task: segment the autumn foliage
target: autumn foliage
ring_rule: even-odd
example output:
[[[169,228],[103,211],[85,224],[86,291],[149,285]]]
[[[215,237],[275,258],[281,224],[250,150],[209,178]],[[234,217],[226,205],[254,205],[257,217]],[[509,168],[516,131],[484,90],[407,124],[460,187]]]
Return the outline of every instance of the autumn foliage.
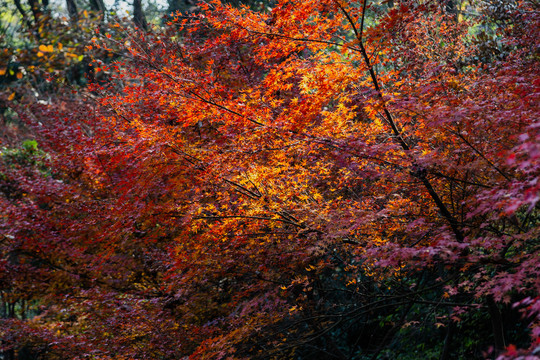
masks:
[[[201,4],[200,14],[174,17],[164,30],[144,33],[122,30],[95,40],[87,49],[114,53],[120,47],[128,54],[112,65],[94,62],[94,72],[106,74],[107,83],[95,83],[77,99],[58,98],[52,105],[35,104],[19,111],[38,141],[18,150],[3,151],[0,158],[0,251],[0,281],[4,303],[14,304],[10,318],[2,321],[3,350],[11,354],[32,353],[48,359],[168,359],[283,358],[344,359],[407,358],[467,359],[533,353],[540,343],[539,256],[540,147],[538,53],[538,5],[522,0],[489,25],[481,18],[458,18],[436,1],[397,1],[392,8],[378,3],[336,0],[298,1],[281,0],[264,12],[214,2]]]

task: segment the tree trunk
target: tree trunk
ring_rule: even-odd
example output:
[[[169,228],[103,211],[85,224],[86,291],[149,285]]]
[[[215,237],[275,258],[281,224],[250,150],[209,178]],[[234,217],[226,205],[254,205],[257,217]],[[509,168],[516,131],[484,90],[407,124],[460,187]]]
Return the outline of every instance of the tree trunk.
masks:
[[[14,0],[15,5],[20,14],[21,14],[23,22],[30,28],[32,27],[32,23],[31,22],[28,18],[27,15],[22,6],[20,0]]]
[[[494,337],[495,347],[498,350],[502,350],[506,347],[504,335],[503,323],[501,314],[499,309],[492,296],[489,296],[487,300],[488,310],[491,320],[493,333]]]
[[[454,321],[450,319],[449,324],[448,322],[447,332],[445,338],[444,346],[440,357],[440,360],[449,360],[450,358],[450,352],[452,340],[455,330],[456,326]]]
[[[68,12],[69,15],[72,22],[77,22],[78,20],[78,11],[77,6],[75,2],[75,0],[66,0],[66,5]]]
[[[37,0],[28,0],[29,6],[30,4],[31,11],[33,15],[35,24],[38,25],[42,14],[41,7]]]
[[[148,29],[148,26],[143,9],[142,8],[142,0],[134,0],[133,7],[134,16],[133,17],[133,21],[137,27],[145,31],[149,30]]]
[[[103,13],[104,15],[105,10],[105,6],[103,0],[90,0],[90,6],[93,11]]]

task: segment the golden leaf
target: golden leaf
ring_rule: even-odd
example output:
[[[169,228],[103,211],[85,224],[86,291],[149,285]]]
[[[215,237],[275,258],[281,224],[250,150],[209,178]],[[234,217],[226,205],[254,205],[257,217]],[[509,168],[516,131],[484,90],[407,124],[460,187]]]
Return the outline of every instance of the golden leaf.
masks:
[[[39,50],[42,52],[52,52],[53,50],[52,45],[47,46],[42,44],[43,45],[39,45]]]

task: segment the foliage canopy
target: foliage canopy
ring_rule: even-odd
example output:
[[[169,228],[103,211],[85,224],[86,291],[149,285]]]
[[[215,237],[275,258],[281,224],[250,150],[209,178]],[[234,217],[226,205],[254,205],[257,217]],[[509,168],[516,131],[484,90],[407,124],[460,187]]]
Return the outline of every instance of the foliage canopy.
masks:
[[[200,13],[175,16],[164,30],[108,32],[86,48],[106,53],[125,52],[118,62],[92,64],[95,72],[105,74],[106,82],[93,83],[82,96],[68,100],[58,96],[52,105],[35,103],[18,111],[39,140],[13,153],[2,151],[0,182],[1,279],[2,294],[13,306],[11,319],[3,320],[4,349],[24,348],[47,358],[152,359],[290,358],[351,359],[399,358],[479,358],[505,350],[507,357],[536,351],[539,333],[539,145],[538,8],[536,2],[518,1],[499,19],[488,24],[461,17],[435,1],[396,1],[391,8],[376,3],[338,0],[302,1],[280,0],[265,12],[213,2],[200,4]],[[30,309],[39,315],[25,320]]]

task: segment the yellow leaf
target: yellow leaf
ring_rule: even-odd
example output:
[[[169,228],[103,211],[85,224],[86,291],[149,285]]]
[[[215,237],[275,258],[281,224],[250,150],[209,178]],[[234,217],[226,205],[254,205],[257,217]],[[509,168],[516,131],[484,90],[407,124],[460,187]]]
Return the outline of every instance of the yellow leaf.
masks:
[[[40,50],[37,54],[38,57],[43,57],[44,55]]]
[[[85,9],[83,12],[83,15],[86,19],[88,17],[88,13]]]
[[[8,101],[12,101],[15,97],[15,96],[16,95],[14,91],[8,98]]]
[[[63,46],[63,44],[59,42],[58,41],[57,47],[58,45],[58,50],[62,50]]]
[[[53,52],[54,50],[53,46],[51,45],[43,45],[43,44],[39,46],[39,50],[42,52]]]

